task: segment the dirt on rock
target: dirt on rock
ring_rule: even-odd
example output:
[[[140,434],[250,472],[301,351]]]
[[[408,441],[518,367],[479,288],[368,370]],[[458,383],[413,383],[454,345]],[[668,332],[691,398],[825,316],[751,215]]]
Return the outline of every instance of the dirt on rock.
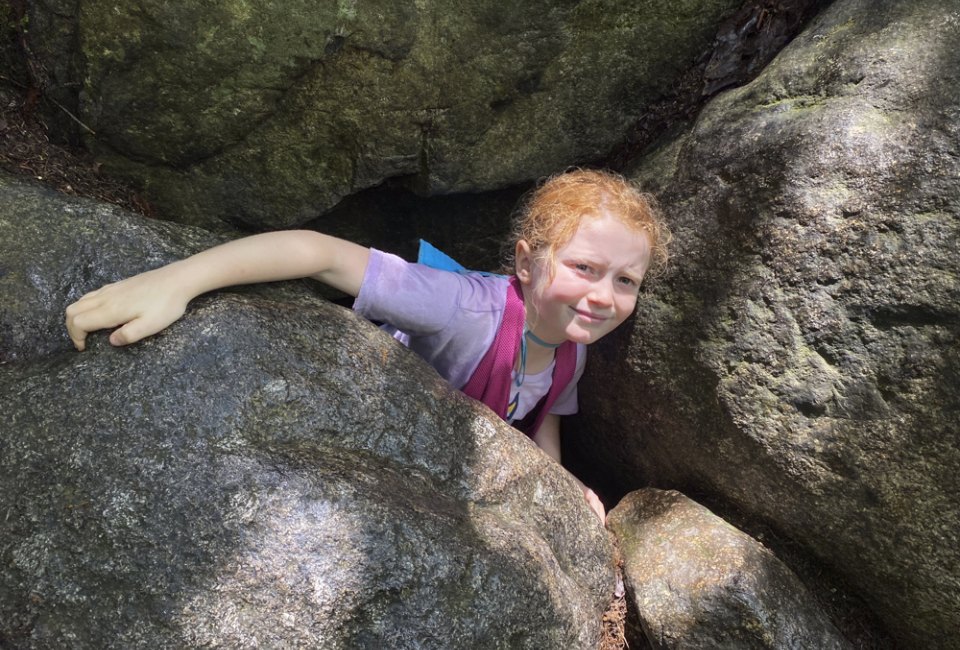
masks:
[[[31,100],[26,88],[19,87],[10,79],[0,77],[0,168],[16,175],[28,177],[65,194],[91,198],[114,204],[148,217],[155,216],[150,205],[134,188],[103,173],[100,165],[84,150],[52,142],[48,135],[49,130],[35,104]]]

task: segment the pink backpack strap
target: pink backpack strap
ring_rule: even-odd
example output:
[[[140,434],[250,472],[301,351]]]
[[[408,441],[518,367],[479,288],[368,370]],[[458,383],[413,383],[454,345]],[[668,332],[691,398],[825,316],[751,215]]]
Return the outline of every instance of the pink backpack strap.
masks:
[[[514,276],[510,276],[503,318],[492,343],[462,391],[469,396],[483,402],[502,418],[506,419],[513,368],[518,354],[525,321],[525,313],[519,280]],[[573,379],[576,366],[576,344],[568,340],[557,349],[551,386],[547,394],[535,408],[535,415],[530,413],[523,423],[527,423],[532,415],[535,419],[532,427],[523,427],[524,432],[532,437],[556,400]]]
[[[576,367],[576,354],[577,348],[576,344],[570,341],[565,341],[555,352],[555,365],[553,373],[551,386],[546,396],[536,408],[537,412],[533,427],[521,429],[531,438],[538,430],[545,417],[561,394],[573,379]]]
[[[525,312],[522,295],[517,278],[511,275],[508,285],[504,313],[499,327],[493,341],[476,369],[462,390],[465,394],[486,404],[500,417],[505,419],[509,400],[509,393],[513,367],[518,353],[525,320]]]

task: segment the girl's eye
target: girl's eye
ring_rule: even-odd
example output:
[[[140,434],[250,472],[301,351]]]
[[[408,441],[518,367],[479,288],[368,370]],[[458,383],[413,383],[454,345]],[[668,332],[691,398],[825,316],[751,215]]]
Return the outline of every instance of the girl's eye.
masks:
[[[630,277],[621,276],[618,281],[622,284],[626,286],[631,287],[637,286],[638,283]]]
[[[582,273],[587,273],[591,271],[591,267],[587,264],[583,263],[577,263],[573,266],[576,270]]]

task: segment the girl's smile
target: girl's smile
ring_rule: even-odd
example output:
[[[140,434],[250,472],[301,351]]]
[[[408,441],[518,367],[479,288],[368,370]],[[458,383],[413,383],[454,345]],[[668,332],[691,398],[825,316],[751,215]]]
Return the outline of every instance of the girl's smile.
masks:
[[[596,314],[586,311],[572,308],[581,318],[590,323],[601,323],[609,319],[609,317]]]

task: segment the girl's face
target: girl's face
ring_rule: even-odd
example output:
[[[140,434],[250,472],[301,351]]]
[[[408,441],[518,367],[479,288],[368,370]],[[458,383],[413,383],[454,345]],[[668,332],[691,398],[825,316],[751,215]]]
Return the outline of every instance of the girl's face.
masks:
[[[518,242],[516,252],[517,274],[522,284],[527,311],[527,322],[537,336],[550,343],[559,343],[566,340],[587,344],[594,342],[621,324],[632,312],[636,304],[639,286],[650,263],[650,242],[647,234],[632,229],[613,216],[606,214],[600,217],[583,219],[570,241],[556,252],[556,270],[551,282],[547,262],[536,262],[526,241]]]

